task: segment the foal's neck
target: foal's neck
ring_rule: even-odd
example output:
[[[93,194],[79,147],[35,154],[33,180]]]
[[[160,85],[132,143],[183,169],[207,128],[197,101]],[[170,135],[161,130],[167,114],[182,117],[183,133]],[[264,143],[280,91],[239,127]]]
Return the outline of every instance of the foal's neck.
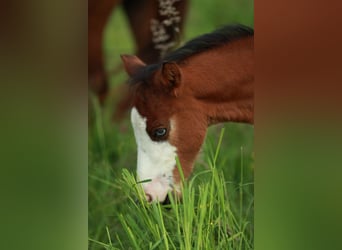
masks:
[[[207,117],[209,125],[220,122],[241,122],[253,124],[254,117],[253,113],[254,105],[254,93],[253,89],[254,75],[253,38],[245,38],[202,53],[193,57],[187,61],[183,67],[184,80],[188,94],[194,97],[200,112],[203,112]]]

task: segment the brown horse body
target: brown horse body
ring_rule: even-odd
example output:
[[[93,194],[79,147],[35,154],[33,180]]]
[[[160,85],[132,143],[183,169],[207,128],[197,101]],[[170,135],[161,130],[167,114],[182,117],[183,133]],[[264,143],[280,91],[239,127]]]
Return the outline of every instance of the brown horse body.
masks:
[[[254,33],[252,29],[239,25],[225,27],[214,32],[194,39],[181,48],[167,56],[164,62],[147,66],[136,56],[122,56],[126,70],[132,78],[132,88],[134,95],[132,106],[132,122],[138,147],[138,176],[139,180],[151,179],[151,183],[142,183],[148,200],[156,200],[163,201],[170,190],[180,191],[179,183],[180,179],[174,157],[178,155],[185,177],[191,174],[194,162],[204,140],[209,125],[221,122],[238,122],[253,123],[253,101],[254,93],[253,89],[254,75],[253,41]]]
[[[101,104],[108,93],[107,73],[104,66],[103,43],[104,31],[109,18],[113,10],[121,3],[125,14],[126,14],[136,45],[136,54],[147,63],[156,63],[160,58],[160,50],[155,46],[157,45],[153,40],[153,34],[151,30],[151,20],[158,20],[160,23],[169,18],[170,15],[160,15],[160,2],[164,1],[150,0],[89,0],[88,5],[88,70],[89,88],[99,97]],[[178,1],[176,0],[173,6],[179,15],[179,19],[176,26],[181,31],[184,23],[187,7],[187,0]],[[166,30],[168,38],[161,41],[164,45],[176,39],[179,34],[174,32],[174,28],[170,25]]]

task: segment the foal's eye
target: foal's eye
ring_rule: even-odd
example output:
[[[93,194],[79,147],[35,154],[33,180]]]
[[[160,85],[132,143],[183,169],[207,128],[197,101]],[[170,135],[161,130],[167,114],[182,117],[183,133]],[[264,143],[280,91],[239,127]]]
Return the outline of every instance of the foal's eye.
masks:
[[[153,133],[154,137],[159,138],[161,138],[165,136],[167,132],[167,129],[165,128],[157,128],[159,129],[155,129]]]

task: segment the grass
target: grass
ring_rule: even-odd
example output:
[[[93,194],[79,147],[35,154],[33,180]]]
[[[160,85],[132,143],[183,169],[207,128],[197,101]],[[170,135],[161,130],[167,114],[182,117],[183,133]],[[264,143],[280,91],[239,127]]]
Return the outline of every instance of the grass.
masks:
[[[89,182],[103,187],[98,189],[104,195],[94,194],[99,200],[98,206],[99,212],[98,216],[102,217],[102,226],[97,225],[97,234],[89,233],[90,249],[253,249],[253,184],[252,179],[253,171],[251,158],[244,156],[245,152],[240,149],[240,163],[235,170],[239,170],[239,180],[227,180],[226,174],[227,170],[222,168],[222,162],[228,161],[223,150],[226,145],[223,127],[215,149],[208,145],[208,152],[204,153],[207,164],[206,169],[196,171],[189,181],[185,181],[183,185],[182,202],[172,199],[170,205],[161,205],[157,203],[147,204],[140,186],[136,184],[135,177],[131,170],[126,169],[116,170],[121,174],[116,178],[106,178],[90,175]],[[91,223],[95,219],[90,217]],[[250,162],[246,165],[246,159]]]
[[[112,94],[104,108],[100,108],[96,99],[91,97],[91,102],[93,122],[89,128],[88,207],[89,213],[88,218],[89,250],[104,249],[253,249],[254,209],[253,127],[249,125],[228,123],[210,127],[204,144],[196,162],[194,171],[190,179],[183,183],[182,202],[171,199],[171,205],[147,204],[143,198],[141,190],[135,179],[136,147],[132,129],[128,119],[119,124],[112,123],[111,118],[116,92]],[[238,22],[253,26],[253,1],[216,1],[215,5],[209,1],[199,0],[191,2],[184,40],[212,30],[225,23]],[[109,22],[104,47],[107,58],[108,70],[119,63],[119,53],[133,53],[133,45],[122,11],[118,8]],[[115,92],[115,87],[126,79],[124,72],[111,77],[112,88]]]

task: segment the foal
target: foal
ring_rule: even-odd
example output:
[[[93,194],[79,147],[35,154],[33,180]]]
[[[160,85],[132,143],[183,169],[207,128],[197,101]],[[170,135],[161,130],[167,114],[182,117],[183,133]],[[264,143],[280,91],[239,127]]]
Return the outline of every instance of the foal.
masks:
[[[254,93],[253,89],[254,75],[253,43],[254,33],[252,29],[242,25],[230,25],[193,39],[182,47],[165,57],[163,62],[147,65],[136,56],[122,55],[125,68],[132,81],[131,85],[133,94],[131,120],[138,148],[137,165],[137,176],[139,180],[151,179],[151,181],[142,183],[147,201],[164,201],[169,190],[180,194],[180,175],[177,169],[175,158],[178,155],[185,178],[191,174],[194,162],[204,140],[208,126],[220,122],[241,122],[253,124],[253,103]]]

